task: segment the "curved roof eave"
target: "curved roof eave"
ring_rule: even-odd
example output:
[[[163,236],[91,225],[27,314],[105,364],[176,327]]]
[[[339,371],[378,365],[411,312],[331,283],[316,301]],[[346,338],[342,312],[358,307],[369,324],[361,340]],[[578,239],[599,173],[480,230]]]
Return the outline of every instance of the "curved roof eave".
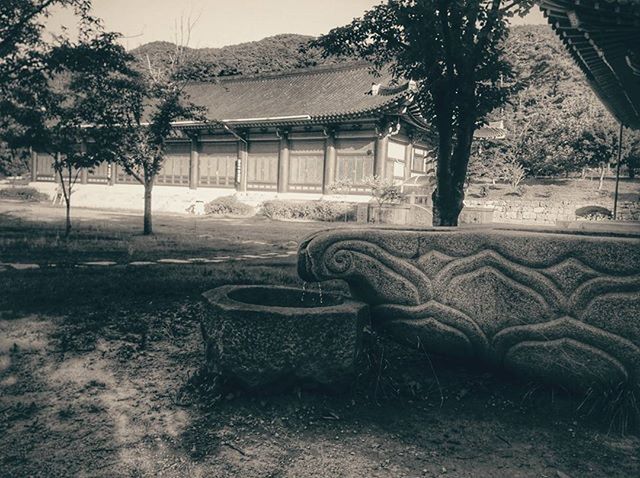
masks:
[[[553,29],[587,78],[589,84],[602,102],[617,120],[628,127],[640,129],[640,75],[633,62],[640,57],[640,0],[610,0],[604,1],[580,0],[540,0],[539,4]]]

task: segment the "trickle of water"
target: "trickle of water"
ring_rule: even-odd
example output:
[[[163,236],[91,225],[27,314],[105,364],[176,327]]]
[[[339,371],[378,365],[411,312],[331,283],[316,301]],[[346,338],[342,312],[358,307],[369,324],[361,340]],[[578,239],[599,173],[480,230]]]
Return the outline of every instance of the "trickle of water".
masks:
[[[301,298],[301,302],[304,303],[305,296],[306,292],[306,288],[307,282],[305,281],[303,281],[302,292]]]
[[[323,304],[323,299],[321,283],[319,282],[318,282],[319,300],[321,307]]]

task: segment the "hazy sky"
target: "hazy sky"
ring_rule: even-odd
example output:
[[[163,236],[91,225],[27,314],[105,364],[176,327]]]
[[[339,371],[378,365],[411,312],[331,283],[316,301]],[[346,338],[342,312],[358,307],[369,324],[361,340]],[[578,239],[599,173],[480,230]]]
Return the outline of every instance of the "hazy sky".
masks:
[[[192,31],[189,47],[215,47],[257,40],[280,33],[294,33],[318,36],[336,26],[346,24],[381,0],[94,0],[94,14],[103,19],[106,29],[124,34],[123,44],[128,48],[134,48],[143,43],[159,40],[174,41],[176,31],[175,24],[182,18],[199,19]],[[57,9],[47,21],[47,29],[59,33],[61,25],[73,27],[73,15],[68,11]],[[516,19],[515,23],[546,23],[537,7],[524,19]]]

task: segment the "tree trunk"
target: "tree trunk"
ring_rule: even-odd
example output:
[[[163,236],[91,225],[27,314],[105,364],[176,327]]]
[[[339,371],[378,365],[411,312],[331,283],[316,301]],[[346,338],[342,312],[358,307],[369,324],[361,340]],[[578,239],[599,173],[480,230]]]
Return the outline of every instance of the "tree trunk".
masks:
[[[439,152],[449,153],[448,171],[443,171],[448,177],[441,177],[438,170],[438,187],[434,193],[433,226],[457,226],[459,215],[464,206],[464,189],[475,126],[475,116],[472,111],[459,112],[465,118],[456,130],[456,139],[454,148],[452,135],[442,137]]]
[[[451,128],[441,127],[439,130],[439,135],[437,180],[436,187],[432,195],[433,205],[433,226],[457,226],[457,219],[462,205],[457,205],[456,196],[453,186],[453,179],[451,169],[453,143],[452,132]]]
[[[629,179],[634,179],[635,177],[635,168],[629,165],[628,166],[628,175]]]
[[[152,221],[152,197],[153,179],[150,180],[145,177],[144,188],[144,208],[143,231],[143,235],[149,235],[153,234]]]
[[[458,226],[458,216],[463,208],[464,192],[464,181],[458,181],[450,179],[443,181],[438,181],[438,185],[432,196],[433,202],[433,226]]]
[[[67,172],[68,170],[68,182],[66,186],[64,176],[62,170],[58,170],[58,175],[60,182],[59,186],[62,193],[65,203],[65,237],[69,237],[72,228],[71,221],[71,205],[72,183],[72,173],[71,166],[69,166]],[[58,189],[56,189],[56,195],[54,199],[54,205],[58,198]]]
[[[69,236],[71,231],[71,198],[70,193],[69,195],[66,199],[65,204],[66,202],[66,215],[65,232],[65,236]]]
[[[458,226],[458,218],[462,208],[462,201],[457,202],[453,200],[443,200],[434,196],[433,219],[433,226],[437,227]],[[456,195],[454,191],[450,191],[449,196],[455,196]]]
[[[602,190],[604,181],[605,169],[605,168],[604,164],[601,164],[600,167],[600,175],[599,182],[598,191]]]

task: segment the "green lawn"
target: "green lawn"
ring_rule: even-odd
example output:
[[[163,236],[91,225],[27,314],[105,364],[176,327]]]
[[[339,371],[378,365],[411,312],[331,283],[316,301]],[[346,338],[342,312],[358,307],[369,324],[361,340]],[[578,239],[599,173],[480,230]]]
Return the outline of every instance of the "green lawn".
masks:
[[[156,215],[154,223],[155,234],[151,236],[142,236],[142,220],[139,214],[123,212],[119,213],[84,209],[72,210],[73,231],[69,238],[64,237],[64,209],[36,203],[0,203],[0,256],[4,262],[16,260],[44,263],[72,260],[78,262],[93,260],[110,259],[117,262],[125,262],[171,258],[209,257],[214,254],[280,251],[290,249],[304,236],[316,230],[331,227],[344,227],[345,223],[277,222],[258,217],[242,219],[225,219],[180,215]]]
[[[133,260],[222,256],[292,250],[305,234],[334,224],[273,222],[262,219],[218,220],[180,216],[156,216],[156,236],[141,237],[139,216],[87,210],[75,211],[76,230],[68,241],[60,236],[63,220],[60,208],[0,202],[0,262],[38,263],[40,269],[0,271],[0,477],[42,476],[299,477],[471,477],[640,476],[640,437],[620,434],[610,416],[598,416],[582,398],[522,381],[473,365],[463,364],[403,348],[372,334],[366,369],[342,395],[296,390],[276,396],[252,396],[211,388],[210,379],[199,372],[203,354],[199,320],[205,310],[199,298],[202,291],[227,283],[302,284],[295,271],[295,256],[204,264],[126,265]],[[76,267],[79,262],[104,259],[119,263],[109,267]],[[348,293],[344,284],[337,281],[322,286]]]

